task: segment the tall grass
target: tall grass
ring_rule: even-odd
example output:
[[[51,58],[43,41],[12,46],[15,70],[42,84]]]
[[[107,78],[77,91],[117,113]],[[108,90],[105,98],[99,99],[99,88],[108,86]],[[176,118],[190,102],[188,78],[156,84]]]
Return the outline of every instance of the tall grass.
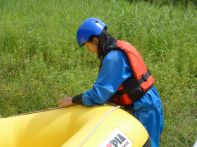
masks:
[[[197,137],[197,54],[197,10],[191,6],[186,10],[179,8],[165,6],[161,7],[144,3],[130,3],[122,0],[118,1],[112,0],[107,1],[103,0],[77,0],[73,1],[65,0],[50,0],[46,1],[40,0],[0,0],[0,116],[4,117],[25,112],[43,109],[56,106],[56,100],[66,95],[74,95],[89,89],[96,78],[98,70],[99,62],[96,57],[77,45],[75,37],[77,28],[84,19],[88,17],[98,17],[106,23],[111,34],[119,39],[127,40],[136,46],[142,54],[145,60],[156,80],[156,85],[159,91],[163,101],[165,116],[165,127],[161,142],[161,146],[169,147],[174,146],[186,147],[192,145]]]

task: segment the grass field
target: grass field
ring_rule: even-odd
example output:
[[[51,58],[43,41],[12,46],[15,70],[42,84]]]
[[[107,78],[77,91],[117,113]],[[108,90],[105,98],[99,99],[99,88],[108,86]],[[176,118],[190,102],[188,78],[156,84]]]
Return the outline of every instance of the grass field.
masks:
[[[191,147],[197,138],[197,16],[197,10],[190,5],[187,10],[181,7],[160,6],[152,5],[148,3],[130,3],[124,0],[114,1],[116,0],[77,0],[73,1],[65,0],[50,0],[46,1],[42,0],[0,0],[0,117],[6,117],[16,114],[55,107],[57,99],[61,98],[66,95],[74,95],[83,92],[91,87],[96,78],[98,70],[99,62],[96,57],[83,48],[79,48],[76,42],[76,31],[81,22],[88,17],[98,17],[108,24],[109,32],[119,39],[127,40],[137,47],[143,56],[145,61],[155,78],[157,88],[162,98],[165,115],[165,126],[161,141],[161,147]]]

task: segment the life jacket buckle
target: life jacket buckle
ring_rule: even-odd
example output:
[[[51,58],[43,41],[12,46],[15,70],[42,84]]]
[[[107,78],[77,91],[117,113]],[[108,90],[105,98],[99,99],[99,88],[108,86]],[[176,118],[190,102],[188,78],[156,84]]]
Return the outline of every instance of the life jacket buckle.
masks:
[[[147,81],[148,77],[145,73],[144,75],[143,73],[142,78],[144,81]]]

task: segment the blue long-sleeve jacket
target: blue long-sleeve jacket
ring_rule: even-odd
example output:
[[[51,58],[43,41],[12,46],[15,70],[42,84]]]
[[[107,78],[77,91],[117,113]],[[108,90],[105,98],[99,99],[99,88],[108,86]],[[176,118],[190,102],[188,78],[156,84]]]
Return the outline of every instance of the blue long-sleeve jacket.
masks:
[[[83,93],[82,97],[82,101],[85,106],[91,106],[95,105],[102,104],[108,101],[117,90],[122,83],[129,77],[132,76],[132,72],[129,66],[128,60],[125,54],[121,51],[117,50],[114,50],[110,52],[104,57],[101,68],[96,81],[93,85],[92,88],[84,93]]]

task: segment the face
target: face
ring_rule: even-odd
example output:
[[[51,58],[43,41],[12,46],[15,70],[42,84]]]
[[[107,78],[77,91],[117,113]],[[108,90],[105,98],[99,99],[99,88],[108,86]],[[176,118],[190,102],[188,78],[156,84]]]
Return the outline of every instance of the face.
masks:
[[[94,39],[90,42],[85,43],[85,45],[88,49],[90,51],[94,53],[97,53],[98,41],[98,39],[96,38],[92,38]]]

